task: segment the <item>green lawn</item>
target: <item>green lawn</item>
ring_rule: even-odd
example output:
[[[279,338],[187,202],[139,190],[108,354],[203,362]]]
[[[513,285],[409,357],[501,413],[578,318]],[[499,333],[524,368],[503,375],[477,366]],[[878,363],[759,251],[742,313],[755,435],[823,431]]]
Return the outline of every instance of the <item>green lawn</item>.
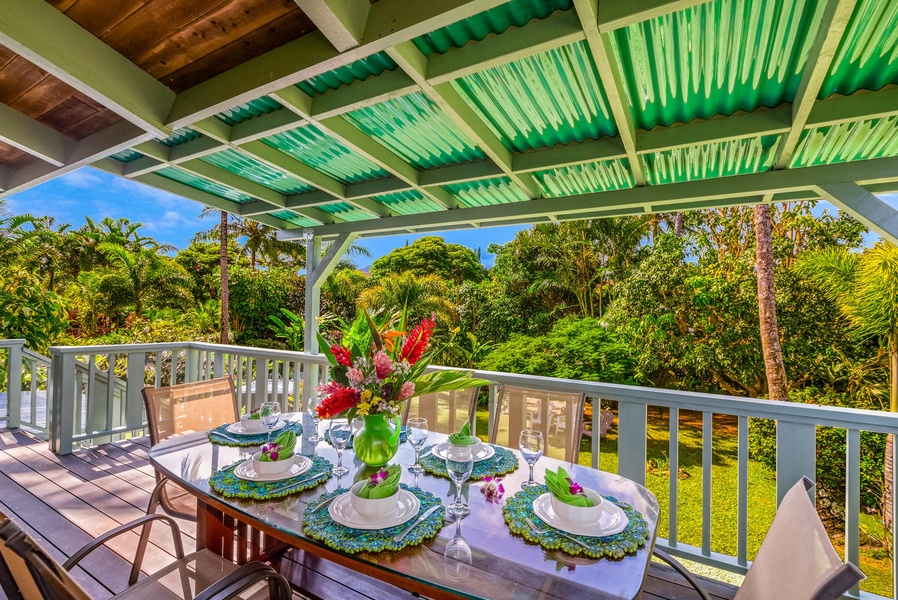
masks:
[[[713,551],[735,556],[737,543],[737,432],[735,419],[717,415],[714,420],[712,478],[711,545]],[[700,547],[702,538],[702,425],[701,414],[680,411],[679,431],[678,541]],[[669,475],[667,455],[669,443],[667,409],[651,409],[648,418],[647,452],[648,462],[647,486],[658,498],[661,508],[660,536],[668,538]],[[763,465],[750,459],[748,477],[748,559],[754,558],[775,515],[776,499],[775,472]],[[881,548],[872,543],[861,547],[861,568],[869,578],[861,586],[864,590],[891,597],[891,572],[890,561]],[[600,469],[617,473],[617,431],[615,422],[600,443]],[[583,436],[579,464],[592,465],[591,439]],[[487,430],[487,411],[477,412],[477,431],[485,440]],[[875,528],[874,520],[864,514],[864,526]],[[838,552],[843,553],[842,539],[834,539]]]

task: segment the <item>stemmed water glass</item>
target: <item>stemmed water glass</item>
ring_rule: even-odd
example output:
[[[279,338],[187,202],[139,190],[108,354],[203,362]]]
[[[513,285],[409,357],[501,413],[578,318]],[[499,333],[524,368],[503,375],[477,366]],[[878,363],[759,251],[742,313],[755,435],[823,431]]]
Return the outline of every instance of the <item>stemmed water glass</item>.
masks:
[[[419,461],[419,453],[428,436],[428,423],[426,418],[410,418],[407,423],[409,427],[408,439],[415,451],[415,460],[414,464],[409,470],[414,473],[422,473],[424,470]]]
[[[542,433],[538,430],[526,429],[521,431],[519,445],[522,456],[529,466],[529,477],[528,481],[522,484],[522,488],[539,485],[533,478],[533,472],[534,464],[540,459],[543,454],[544,445]]]
[[[268,431],[268,442],[270,445],[271,439],[271,432],[277,424],[278,422],[281,410],[279,402],[265,402],[261,404],[260,411],[260,418],[262,423]]]
[[[331,443],[338,452],[338,458],[337,465],[333,471],[333,474],[339,476],[348,473],[349,469],[342,465],[343,452],[347,445],[352,434],[351,426],[347,419],[343,418],[332,419],[329,428],[329,435]]]
[[[462,536],[461,529],[462,519],[457,519],[455,534],[447,544],[444,551],[444,560],[446,564],[446,573],[449,578],[456,581],[463,581],[468,577],[472,560],[472,551],[470,546]]]
[[[306,407],[306,411],[310,416],[313,422],[314,431],[312,435],[306,438],[308,442],[317,443],[322,441],[323,437],[318,434],[319,418],[317,410],[322,400],[321,395],[313,395],[307,400]]]
[[[467,516],[470,512],[469,506],[462,502],[462,486],[472,472],[474,463],[472,449],[468,446],[450,446],[447,450],[445,459],[447,471],[450,478],[456,486],[456,493],[454,501],[448,508],[448,512],[452,515],[458,517]]]

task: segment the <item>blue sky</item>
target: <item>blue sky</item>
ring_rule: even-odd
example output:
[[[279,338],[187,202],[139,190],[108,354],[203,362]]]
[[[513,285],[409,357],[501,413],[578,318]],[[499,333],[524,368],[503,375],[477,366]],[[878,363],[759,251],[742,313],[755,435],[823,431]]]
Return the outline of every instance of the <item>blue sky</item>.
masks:
[[[69,223],[76,227],[83,225],[85,215],[97,220],[107,216],[117,219],[121,217],[144,224],[144,234],[179,248],[186,247],[196,232],[211,228],[216,222],[215,218],[200,219],[201,205],[157,189],[94,169],[86,167],[10,197],[7,206],[13,214],[31,213],[38,216],[49,215],[64,223]],[[513,239],[522,226],[506,226],[440,233],[448,242],[461,244],[476,250],[480,247],[484,264],[491,267],[494,257],[485,252],[490,243],[504,244]],[[371,259],[357,258],[356,262],[362,267],[368,266],[372,260],[427,234],[415,235],[401,235],[362,239],[359,243],[369,249],[372,255]],[[882,197],[892,205],[898,207],[898,194]],[[835,208],[827,203],[821,203],[819,207]]]

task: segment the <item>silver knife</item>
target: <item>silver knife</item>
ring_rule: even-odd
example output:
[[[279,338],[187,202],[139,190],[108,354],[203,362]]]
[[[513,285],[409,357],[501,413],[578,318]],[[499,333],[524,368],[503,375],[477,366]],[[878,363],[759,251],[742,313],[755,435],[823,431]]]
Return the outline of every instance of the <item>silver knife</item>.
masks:
[[[444,508],[441,504],[430,508],[419,517],[405,530],[393,538],[393,542],[399,542],[405,537],[416,527],[437,511]]]
[[[233,443],[240,444],[245,443],[235,438],[229,436],[217,431],[212,431],[210,435],[217,436]]]
[[[314,513],[327,506],[331,504],[336,498],[340,497],[339,493],[338,495],[333,496],[326,500],[318,503],[309,513]]]

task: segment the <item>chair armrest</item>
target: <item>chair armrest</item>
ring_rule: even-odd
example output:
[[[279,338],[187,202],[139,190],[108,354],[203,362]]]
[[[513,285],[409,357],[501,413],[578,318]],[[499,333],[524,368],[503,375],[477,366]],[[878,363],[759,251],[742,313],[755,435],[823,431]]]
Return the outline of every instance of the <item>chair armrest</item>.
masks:
[[[681,563],[665,552],[657,548],[653,549],[653,555],[666,563],[687,580],[687,581],[696,591],[703,600],[712,600],[709,594],[699,583],[695,578]]]
[[[260,562],[254,561],[245,564],[232,573],[218,581],[196,596],[194,600],[226,600],[231,598],[258,582],[268,580],[269,596],[271,600],[292,600],[292,590],[288,581],[270,566]]]
[[[146,528],[150,527],[153,521],[160,520],[169,524],[173,537],[176,558],[180,559],[184,557],[183,545],[181,539],[180,530],[176,522],[170,517],[163,515],[146,515],[111,530],[99,536],[75,552],[63,565],[64,570],[70,570],[88,554],[111,539],[141,526]],[[148,540],[148,531],[146,535],[141,535],[132,569],[132,585],[136,580],[134,574],[139,573]]]

